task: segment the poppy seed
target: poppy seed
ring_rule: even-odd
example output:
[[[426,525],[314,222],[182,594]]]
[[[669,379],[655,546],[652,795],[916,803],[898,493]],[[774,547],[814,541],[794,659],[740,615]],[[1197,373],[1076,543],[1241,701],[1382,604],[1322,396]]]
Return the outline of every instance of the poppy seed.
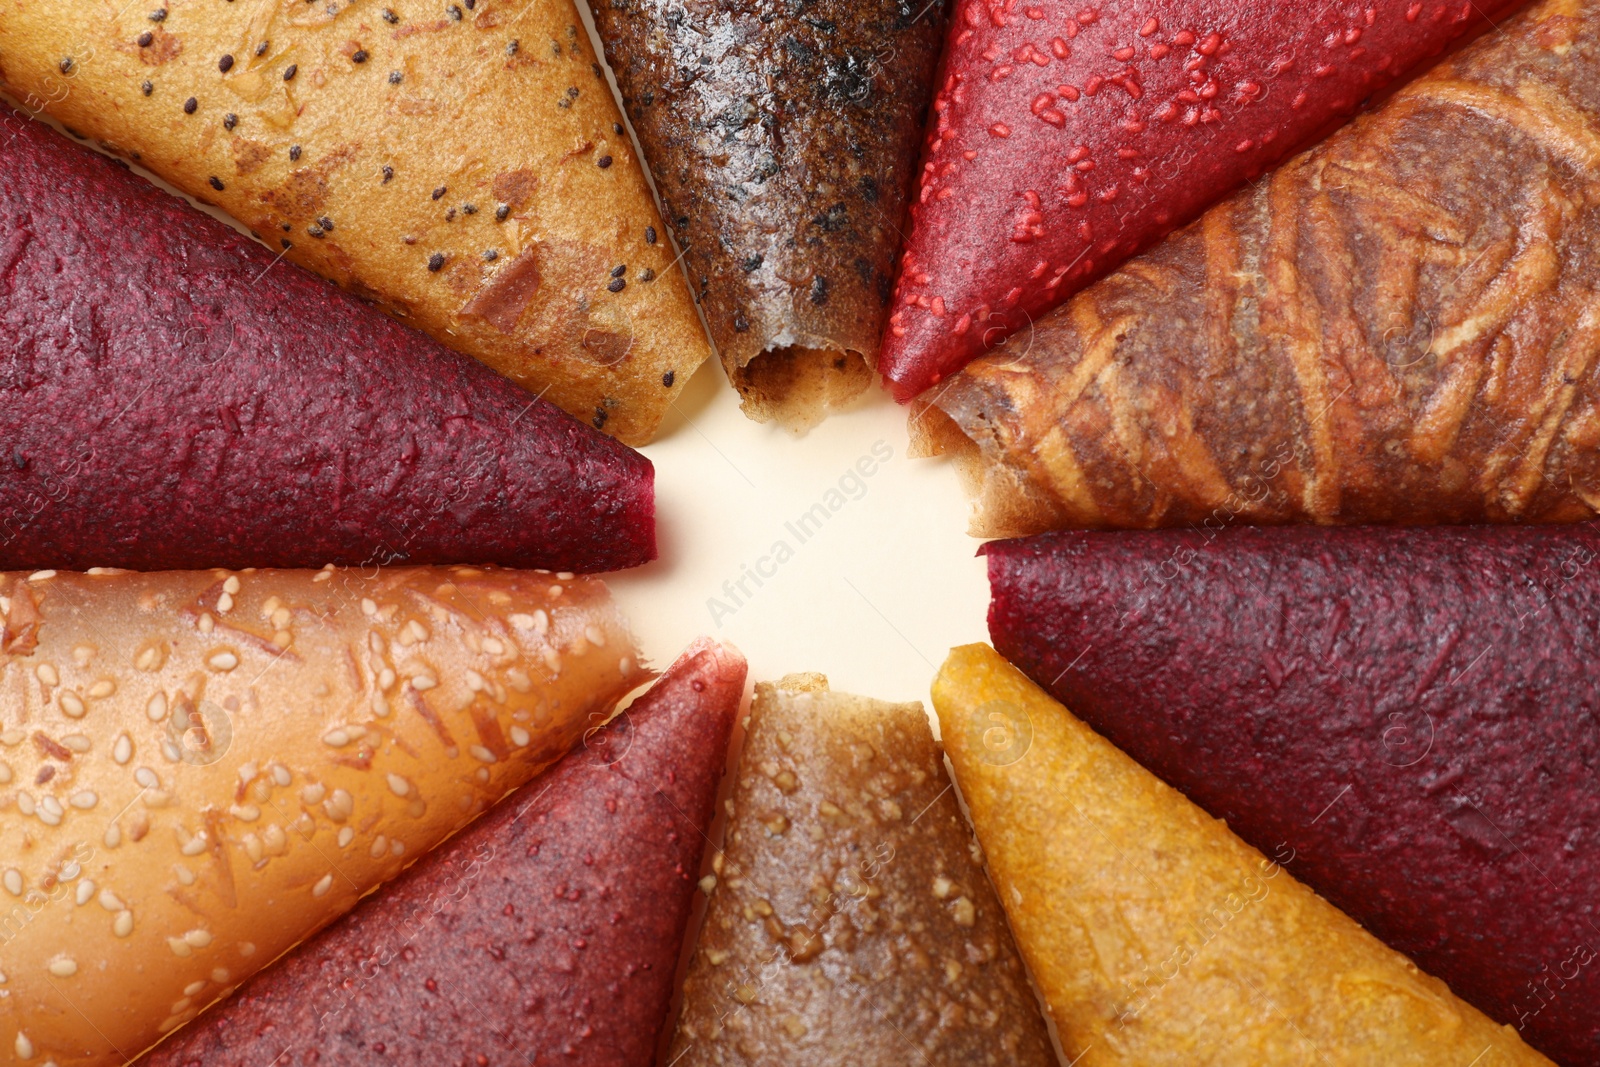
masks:
[[[297,64],[291,64],[283,71],[283,80],[286,82],[293,80],[297,72]]]
[[[359,49],[350,56],[352,62],[359,64],[365,63],[368,58],[368,53],[363,49]]]
[[[137,39],[138,47],[148,47],[153,41],[153,33],[149,31],[143,31]]]
[[[392,25],[398,23],[399,19],[397,15],[390,9],[384,8],[381,13],[383,20]]]
[[[220,72],[226,73],[234,66],[234,57],[230,54],[225,54],[219,59],[218,66]]]
[[[607,155],[600,157],[597,161],[597,166],[602,169],[608,169],[612,164],[613,160],[611,156]]]
[[[382,183],[388,183],[394,176],[393,166],[387,165],[382,166]]]
[[[157,9],[149,13],[148,18],[150,21],[159,23],[165,20],[168,14],[167,9]]]
[[[519,41],[513,38],[506,46],[505,52],[509,56],[513,56],[517,54],[519,47]]]
[[[334,229],[334,224],[330,218],[326,216],[322,216],[317,219],[317,223],[325,232],[332,232]]]
[[[141,83],[141,92],[147,97],[151,95],[153,91],[153,82],[146,80]]]
[[[402,71],[397,70],[389,72],[388,79],[390,84],[400,84],[403,79]]]
[[[626,264],[619,264],[611,270],[610,277],[615,278],[622,277],[626,272]]]
[[[198,106],[197,98],[191,97],[184,102],[183,111],[187,114],[194,114]]]
[[[269,41],[263,40],[257,47],[255,50],[255,56],[259,57],[265,54],[269,46]]]
[[[670,388],[673,386],[675,379],[675,372],[670,370],[662,376],[662,383],[664,387]]]
[[[237,116],[233,113],[226,113],[223,119],[224,128],[230,131],[234,129],[238,121]]]
[[[509,204],[503,203],[497,206],[495,214],[496,219],[503,221],[509,214],[510,208]]]
[[[446,12],[450,19],[458,22],[462,20],[463,16],[461,8],[455,5],[450,5]]]
[[[496,249],[487,249],[482,254],[483,259],[487,262],[493,262],[497,259],[499,254]]]
[[[461,208],[463,214],[472,215],[476,213],[477,209],[475,205],[471,203],[464,203]]]
[[[224,184],[217,176],[211,176],[209,179],[209,183],[212,188],[217,191],[222,191],[226,188]]]
[[[447,190],[447,186],[441,186],[432,191],[431,199],[435,201],[440,200]]]
[[[66,74],[72,70],[73,65],[73,61],[71,57],[63,57],[58,64],[59,69],[61,73]]]
[[[301,145],[292,145],[289,150],[289,157],[291,161],[296,161],[301,157]]]
[[[657,232],[653,226],[646,226],[644,233],[646,244],[653,245],[657,242],[658,236]]]
[[[617,277],[610,282],[607,287],[610,292],[615,293],[621,292],[626,287],[626,280],[621,277]]]
[[[429,272],[438,272],[443,266],[445,262],[445,256],[441,253],[435,253],[431,254],[427,264]]]

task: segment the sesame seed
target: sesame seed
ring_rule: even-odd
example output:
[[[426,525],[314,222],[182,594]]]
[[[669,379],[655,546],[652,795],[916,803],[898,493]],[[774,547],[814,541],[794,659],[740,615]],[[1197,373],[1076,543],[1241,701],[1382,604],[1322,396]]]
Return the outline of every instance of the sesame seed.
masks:
[[[411,787],[405,778],[397,774],[389,773],[386,777],[387,783],[392,792],[399,797],[405,797],[409,794]]]
[[[320,783],[316,783],[303,788],[301,792],[301,799],[307,806],[314,806],[322,802],[326,794],[326,787]]]
[[[379,834],[374,840],[369,850],[369,854],[373,859],[380,858],[387,851],[388,843],[387,839],[385,835]]]
[[[196,948],[207,948],[213,941],[213,935],[203,929],[196,929],[186,932],[183,939],[190,945]]]
[[[137,39],[138,47],[147,47],[153,42],[153,33],[149,31],[143,31]]]
[[[60,978],[66,978],[74,976],[78,970],[78,966],[73,959],[66,957],[57,957],[48,964],[49,973],[53,976]]]
[[[351,55],[352,62],[359,64],[365,63],[368,58],[368,53],[362,48]]]
[[[9,784],[13,779],[13,771],[9,765],[0,761],[0,785]]]
[[[608,169],[612,164],[613,160],[610,155],[603,155],[597,161],[597,166],[602,169]]]
[[[186,998],[191,998],[199,994],[205,988],[206,984],[205,980],[198,980],[187,985],[183,991]]]
[[[224,184],[217,176],[211,176],[209,179],[209,183],[212,188],[217,191],[222,191],[226,188]]]
[[[133,932],[134,920],[132,912],[126,909],[119,912],[116,916],[113,923],[113,934],[119,938],[126,938]]]
[[[13,896],[20,897],[23,890],[24,884],[21,872],[14,868],[6,870],[0,878],[0,884]]]
[[[53,664],[47,663],[40,663],[35,672],[39,680],[47,686],[53,687],[59,684],[59,676]]]
[[[483,745],[472,745],[469,750],[471,755],[482,762],[490,764],[497,762],[496,757],[493,752]]]
[[[115,682],[110,679],[102,679],[95,682],[88,691],[90,698],[99,699],[112,695],[115,691]]]
[[[297,64],[290,64],[284,71],[282,77],[284,82],[288,82],[293,80],[297,72]]]
[[[477,692],[484,691],[487,687],[487,683],[480,673],[472,669],[468,669],[465,673],[465,680],[470,691]]]
[[[252,943],[247,941],[239,943],[238,950],[242,958],[249,958],[255,954],[257,950],[256,946]]]
[[[153,789],[159,787],[159,779],[153,770],[147,767],[139,767],[134,773],[134,777],[137,784],[146,789]]]
[[[207,665],[214,670],[226,672],[231,670],[238,666],[239,661],[237,656],[229,651],[220,651],[211,655],[207,660]]]
[[[302,152],[301,146],[297,144],[291,146],[288,153],[291,161],[297,161],[300,159]]]
[[[591,625],[585,628],[585,636],[590,643],[597,647],[604,647],[605,641],[605,636],[603,632],[595,626]]]
[[[75,719],[82,718],[86,711],[86,707],[81,699],[73,691],[67,690],[62,692],[59,699],[62,710],[69,717]]]
[[[438,272],[443,266],[445,262],[445,256],[441,253],[436,253],[431,254],[428,260],[427,267],[430,272]]]
[[[226,73],[234,66],[234,57],[230,54],[224,54],[219,60],[218,66],[220,72]]]
[[[194,114],[198,107],[198,103],[196,97],[190,97],[185,102],[183,106],[183,111],[187,114]]]
[[[148,700],[146,708],[147,717],[153,722],[160,722],[166,717],[168,709],[167,700],[163,691],[158,691]]]
[[[94,882],[86,879],[79,884],[75,898],[77,906],[81,907],[86,905],[89,901],[93,899],[96,887]]]
[[[81,810],[92,810],[98,802],[98,795],[93,790],[83,790],[73,795],[69,802],[72,807]]]
[[[325,895],[331,888],[333,880],[332,874],[327,874],[320,879],[313,888],[313,896],[319,898]]]
[[[429,690],[433,688],[437,685],[437,680],[430,675],[424,674],[420,674],[413,677],[411,681],[413,688],[423,691]]]
[[[354,828],[346,826],[340,829],[337,839],[338,846],[341,848],[347,847],[353,840],[355,833]]]
[[[35,1054],[34,1046],[24,1031],[19,1031],[14,1042],[14,1049],[17,1056],[21,1059],[25,1060],[33,1058]]]
[[[403,75],[401,71],[397,70],[389,72],[388,79],[390,84],[400,84],[403,80]]]
[[[332,747],[342,747],[349,743],[350,737],[343,729],[336,729],[324,735],[323,742]]]
[[[192,949],[183,938],[174,937],[170,937],[166,941],[172,953],[180,958],[186,958],[192,955]]]
[[[100,905],[104,910],[114,913],[124,910],[124,905],[116,895],[109,890],[102,890],[97,898]]]
[[[120,827],[115,821],[108,827],[103,839],[104,843],[107,848],[114,849],[120,845],[121,839],[121,834]]]
[[[286,787],[290,785],[292,780],[291,774],[288,768],[281,764],[274,764],[271,770],[271,773],[274,783],[281,787]]]

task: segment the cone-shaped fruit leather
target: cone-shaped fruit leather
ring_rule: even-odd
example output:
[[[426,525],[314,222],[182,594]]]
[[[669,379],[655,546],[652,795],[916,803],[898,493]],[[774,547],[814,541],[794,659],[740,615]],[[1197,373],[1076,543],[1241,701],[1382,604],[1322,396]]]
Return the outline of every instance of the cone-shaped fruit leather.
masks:
[[[1082,1067],[1324,1064],[1329,1067],[1490,1065],[1547,1065],[1551,1062],[1524,1044],[1513,1029],[1496,1025],[1302,884],[1080,722],[985,644],[954,649],[932,687],[942,735],[1017,941],[1052,1015],[1068,1059]]]
[[[1310,529],[1053,535],[987,546],[993,597],[989,625],[996,648],[1104,735],[1262,851],[1288,850],[1296,876],[1467,999],[1563,1064],[1600,1065],[1600,792],[1600,674],[1600,529],[1588,523],[1563,528]]]
[[[148,570],[230,566],[479,562],[581,571],[628,567],[655,557],[651,463],[488,371],[267,252],[237,233],[46,127],[0,108],[0,401],[6,411],[0,501],[0,567],[120,567]],[[11,40],[0,30],[8,66]]]
[[[0,946],[0,1047],[15,1064],[102,1067],[124,1064],[408,865],[561,756],[642,678],[632,640],[599,580],[459,567],[338,570],[0,574],[0,800]]]
[[[721,358],[749,416],[803,430],[869,386],[888,309],[901,228],[944,25],[945,0],[814,0],[801,4],[729,4],[714,0],[608,0],[591,6],[610,62]]]
[[[693,647],[642,697],[539,779],[524,787],[319,936],[296,949],[143,1061],[148,1067],[265,1067],[314,1063],[322,1067],[366,1067],[374,1062],[568,1064],[584,1067],[650,1067],[666,1017],[731,730],[743,690],[745,665],[737,651],[703,642]]]
[[[790,675],[777,684],[758,684],[729,813],[726,850],[715,857],[716,884],[685,984],[681,1017],[667,1061],[679,1067],[818,1067],[1044,1067],[1056,1063],[1044,1024],[974,840],[957,802],[921,704],[884,703],[831,692],[821,675]]]
[[[710,352],[621,118],[571,0],[419,0],[205,3],[165,0],[65,7],[40,0],[20,0],[0,10],[0,85],[33,114],[41,110],[233,216],[286,255],[630,444],[648,441],[668,404]]]
[[[1008,353],[1027,346],[1027,327],[1092,280],[1342,122],[1374,93],[1407,75],[1463,34],[1482,31],[1522,1],[1379,0],[1363,4],[1115,0],[1096,4],[1048,0],[1024,6],[987,0],[964,0],[955,8],[888,333],[880,365],[897,398],[906,401],[1020,330]]]
[[[1068,527],[1186,526],[1207,521],[1351,523],[1548,522],[1587,519],[1600,503],[1600,392],[1593,357],[1600,348],[1600,261],[1588,254],[1600,237],[1600,202],[1590,190],[1600,158],[1600,0],[1548,0],[1501,25],[1397,92],[1381,109],[1348,125],[1042,319],[1030,339],[978,360],[932,392],[917,425],[929,446],[965,456],[979,491],[978,531],[997,536]]]

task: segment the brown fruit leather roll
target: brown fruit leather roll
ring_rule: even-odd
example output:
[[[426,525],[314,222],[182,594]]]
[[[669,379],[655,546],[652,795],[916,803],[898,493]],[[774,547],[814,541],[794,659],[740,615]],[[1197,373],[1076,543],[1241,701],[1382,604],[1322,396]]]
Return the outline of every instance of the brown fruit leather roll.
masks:
[[[268,0],[213,4],[182,0],[62,5],[44,0],[19,0],[0,7],[0,85],[32,115],[42,111],[238,219],[278,251],[628,444],[644,444],[709,349],[674,257],[610,88],[571,0]]]
[[[975,534],[1011,535],[1065,527],[1115,528],[1177,526],[1207,522],[1318,523],[1564,522],[1589,518],[1600,504],[1600,395],[1593,364],[1600,343],[1600,262],[1593,255],[1600,227],[1600,1],[1548,0],[1508,22],[1402,90],[1378,112],[1359,119],[1066,304],[998,355],[982,358],[932,392],[912,423],[923,451],[955,453],[976,490]]]
[[[666,1019],[730,733],[743,691],[746,664],[736,651],[703,641],[690,648],[651,689],[543,776],[520,789],[325,932],[303,944],[141,1062],[143,1067],[362,1067],[379,1062],[410,1064],[565,1064],[574,1067],[650,1067]]]
[[[0,574],[0,1057],[25,1067],[121,1067],[386,881],[562,756],[644,678],[633,642],[603,583],[541,572],[420,567],[374,570],[267,570]]]
[[[943,32],[944,0],[818,0],[800,7],[773,2],[737,6],[712,0],[605,0],[592,8],[633,124],[725,368],[751,418],[803,431],[870,386],[889,301],[904,212]]]
[[[957,803],[921,704],[891,704],[830,692],[821,675],[792,675],[775,684],[758,684],[732,800],[725,851],[714,857],[715,887],[685,983],[681,1018],[666,1062],[678,1067],[903,1067],[1052,1067],[1057,1061],[975,840]]]

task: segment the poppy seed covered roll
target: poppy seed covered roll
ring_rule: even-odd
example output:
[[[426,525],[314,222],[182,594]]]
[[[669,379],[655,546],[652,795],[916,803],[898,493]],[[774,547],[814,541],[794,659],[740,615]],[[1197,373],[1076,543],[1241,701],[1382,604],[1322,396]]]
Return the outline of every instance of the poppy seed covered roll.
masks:
[[[1565,1065],[1600,1065],[1600,800],[1600,675],[1600,528],[1587,523],[1561,528],[1305,529],[1056,534],[986,546],[992,591],[990,630],[996,648],[1101,733],[1258,848],[1295,856],[1287,866],[1300,879],[1480,1008]]]
[[[45,0],[16,0],[0,8],[0,86],[31,112],[41,110],[240,221],[285,255],[631,445],[645,442],[710,349],[671,248],[649,238],[662,224],[616,104],[572,0],[337,0],[198,3],[176,0],[62,6]]]
[[[803,430],[869,387],[888,308],[901,226],[944,24],[944,0],[819,0],[801,5],[767,1],[735,5],[715,0],[607,0],[593,5],[595,20],[690,278],[726,370],[751,418]]]
[[[0,433],[0,567],[114,567],[149,570],[228,566],[482,562],[588,572],[637,565],[655,557],[653,471],[650,462],[476,364],[343,293],[44,125],[6,110],[0,152],[0,402],[8,413]]]
[[[301,946],[143,1061],[146,1067],[301,1067],[364,1067],[375,1062],[410,1064],[565,1064],[574,1067],[650,1067],[666,1016],[729,738],[743,689],[745,662],[735,650],[702,642],[693,647],[647,692],[541,778],[525,786],[324,933]]]

